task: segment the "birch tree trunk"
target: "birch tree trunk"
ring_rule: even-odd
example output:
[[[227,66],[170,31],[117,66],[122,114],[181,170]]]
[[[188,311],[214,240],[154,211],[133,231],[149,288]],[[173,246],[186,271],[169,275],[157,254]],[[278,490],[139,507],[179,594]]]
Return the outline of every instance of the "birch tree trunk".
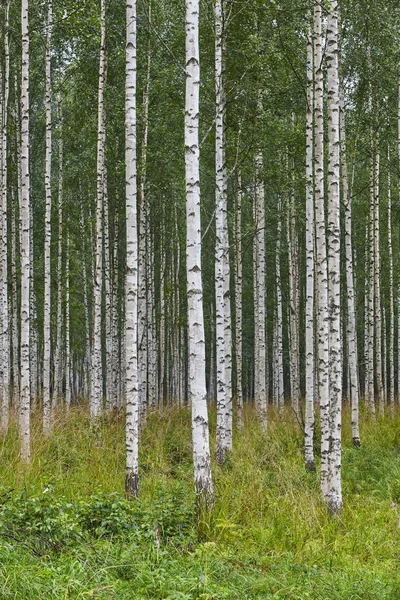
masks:
[[[104,186],[104,149],[105,141],[104,118],[104,94],[105,72],[105,0],[101,0],[101,31],[98,94],[98,126],[97,149],[97,181],[96,204],[96,244],[94,286],[94,312],[93,343],[90,392],[90,413],[92,421],[100,415],[102,408],[102,363],[101,340],[101,309],[102,287],[102,222]]]
[[[46,89],[45,98],[46,124],[45,178],[45,196],[46,200],[45,211],[45,232],[44,255],[44,319],[43,342],[43,432],[48,435],[50,428],[50,412],[51,408],[50,399],[50,376],[51,342],[50,322],[51,314],[51,208],[52,201],[51,182],[52,150],[52,98],[51,65],[53,4],[52,6],[52,0],[48,0],[47,5],[48,12],[47,17],[46,55],[45,66],[45,85]]]
[[[255,276],[256,282],[254,288],[256,300],[255,306],[257,314],[257,319],[255,319],[255,354],[257,358],[255,361],[255,388],[254,392],[255,398],[258,408],[263,433],[266,434],[267,428],[267,399],[266,376],[266,328],[265,297],[266,293],[265,278],[265,204],[263,174],[263,156],[261,151],[259,151],[256,158],[256,175],[257,179],[256,184],[255,206],[256,246],[255,269]]]
[[[322,11],[320,2],[316,0],[314,4],[314,71],[315,87],[314,110],[315,144],[314,156],[315,164],[315,192],[316,258],[318,301],[318,385],[321,426],[321,487],[323,496],[328,502],[329,486],[330,412],[329,379],[329,321],[327,260],[326,241],[324,183],[324,150],[323,95],[322,44]]]
[[[2,288],[2,322],[1,326],[2,336],[2,355],[3,383],[1,417],[1,427],[4,432],[8,430],[10,395],[10,360],[11,352],[9,318],[8,291],[9,283],[8,258],[8,222],[7,211],[8,207],[7,200],[7,135],[8,113],[10,66],[9,31],[9,18],[10,0],[6,0],[5,5],[4,38],[4,88],[2,126],[1,130],[2,146],[1,185],[2,239],[1,262]]]
[[[311,24],[308,29],[307,44],[307,97],[306,120],[306,267],[305,330],[305,352],[306,356],[305,375],[305,423],[304,456],[306,469],[311,472],[315,471],[315,463],[313,446],[314,440],[314,426],[315,422],[314,409],[314,328],[314,251],[315,239],[314,206],[313,147],[314,143],[313,128],[313,100],[314,92],[313,55],[313,37]],[[308,17],[311,21],[311,13]]]
[[[280,257],[281,247],[282,223],[281,217],[282,209],[281,199],[278,200],[278,226],[277,233],[276,256],[276,314],[277,318],[276,325],[276,380],[277,398],[280,418],[282,418],[284,414],[284,391],[283,368],[283,319],[282,296],[281,267]]]
[[[243,384],[242,371],[243,367],[242,330],[242,289],[243,285],[242,266],[242,243],[241,238],[242,224],[242,202],[241,177],[239,174],[238,179],[238,185],[236,201],[235,246],[235,327],[236,365],[237,414],[237,425],[239,429],[243,429]]]
[[[375,301],[375,333],[376,363],[376,378],[379,412],[382,417],[384,414],[384,392],[382,376],[382,317],[381,304],[380,281],[380,205],[379,192],[380,170],[380,158],[379,151],[377,148],[374,161],[374,178],[375,182],[374,191],[374,275]]]
[[[30,463],[30,320],[30,182],[29,159],[30,148],[29,129],[29,42],[28,0],[22,0],[21,10],[22,34],[22,59],[21,82],[21,202],[20,206],[21,222],[21,357],[20,370],[21,378],[20,401],[20,425],[21,447],[21,458],[26,463]]]
[[[19,366],[20,362],[19,357],[19,321],[18,316],[19,310],[17,276],[17,263],[16,259],[17,245],[17,240],[19,236],[19,219],[15,216],[19,209],[18,200],[14,198],[13,187],[11,189],[11,280],[11,314],[12,322],[11,326],[12,344],[12,360],[13,382],[13,401],[15,410],[18,412],[19,408],[20,371]]]
[[[355,290],[353,271],[352,225],[352,218],[351,195],[349,188],[347,165],[346,140],[345,118],[343,92],[341,89],[340,127],[341,145],[341,173],[343,196],[344,215],[345,245],[346,282],[347,298],[347,325],[346,330],[347,334],[349,379],[351,399],[351,420],[353,445],[359,447],[361,443],[360,441],[359,422],[359,388],[356,313]]]
[[[366,340],[367,344],[367,359],[366,378],[367,402],[370,408],[371,417],[375,419],[374,367],[374,341],[375,297],[374,274],[375,270],[374,265],[375,256],[374,247],[374,161],[371,159],[370,174],[371,181],[370,184],[370,203],[369,226],[369,280],[366,274],[366,290],[368,297],[368,301],[366,325],[368,331],[368,335]]]
[[[125,149],[126,165],[126,242],[127,246],[126,263],[127,270],[125,296],[126,300],[125,331],[126,353],[126,472],[125,489],[130,496],[137,497],[139,489],[138,453],[139,431],[138,357],[137,341],[138,297],[138,244],[137,221],[137,163],[136,140],[136,40],[136,1],[126,0],[126,88],[125,111],[126,145]]]
[[[104,165],[103,186],[103,226],[104,248],[104,290],[105,312],[104,316],[105,322],[105,343],[106,341],[105,356],[106,361],[105,368],[106,372],[105,377],[105,398],[107,411],[110,411],[112,407],[112,305],[111,290],[112,284],[111,263],[109,209],[108,185],[107,176],[107,170]]]
[[[66,363],[66,367],[65,376],[66,384],[65,401],[67,410],[69,410],[71,405],[71,355],[70,348],[71,350],[70,337],[70,241],[69,234],[67,234],[66,261],[66,280],[65,284],[66,292],[66,302],[65,333]]]
[[[147,248],[149,241],[147,238],[148,230],[147,221],[149,217],[146,193],[148,134],[149,128],[149,113],[151,65],[151,37],[149,34],[147,53],[147,61],[146,82],[143,97],[143,130],[141,160],[140,194],[139,198],[140,202],[138,252],[139,269],[138,274],[138,336],[139,344],[138,349],[139,371],[139,400],[141,415],[141,422],[145,422],[147,410],[148,394],[148,375],[149,347],[148,334],[149,316],[147,308],[147,300],[148,268],[147,259],[148,255]],[[149,24],[151,24],[151,2],[149,2],[148,9],[148,16]]]
[[[62,266],[63,244],[63,126],[62,105],[60,100],[58,106],[59,128],[59,149],[58,188],[58,241],[57,264],[57,317],[56,340],[56,345],[54,355],[54,375],[53,398],[53,408],[55,408],[62,395],[62,370],[61,366],[62,344],[62,293],[63,285]],[[84,231],[83,233],[83,243],[85,244]]]
[[[216,203],[215,218],[216,236],[215,259],[216,351],[217,379],[217,400],[216,459],[219,464],[224,464],[227,445],[226,438],[227,432],[228,388],[226,362],[227,349],[225,347],[225,303],[224,292],[226,249],[225,214],[227,209],[226,200],[226,175],[224,155],[224,115],[225,109],[223,79],[223,13],[222,0],[216,0],[215,7],[215,78],[216,100],[216,144],[215,148],[216,186]]]
[[[342,345],[341,322],[340,263],[340,140],[339,130],[340,110],[339,84],[338,11],[338,0],[332,0],[329,9],[327,27],[327,47],[326,54],[327,68],[328,108],[328,247],[329,282],[329,314],[330,332],[329,343],[330,375],[329,382],[330,404],[330,441],[328,507],[329,513],[338,514],[342,509],[341,466],[341,425],[342,403]]]
[[[394,320],[394,295],[393,256],[392,233],[392,204],[391,200],[392,196],[390,164],[390,152],[388,148],[388,205],[387,209],[388,227],[388,240],[389,262],[389,301],[390,305],[389,322],[389,371],[388,394],[388,400],[390,408],[391,416],[394,417],[395,408],[394,397],[394,329],[395,325]]]
[[[314,256],[315,234],[314,211],[314,176],[313,153],[314,138],[313,134],[314,86],[313,59],[313,34],[311,24],[308,29],[307,42],[307,99],[306,122],[306,300],[306,307],[305,324],[306,332],[305,349],[306,355],[305,394],[304,455],[305,468],[311,472],[315,471],[314,446],[314,427],[315,423],[314,408],[314,287]],[[311,13],[308,17],[311,21]]]
[[[204,331],[201,256],[200,182],[199,155],[199,103],[200,81],[199,34],[199,0],[186,0],[186,83],[185,106],[185,171],[186,193],[186,257],[188,309],[189,359],[189,399],[192,409],[192,428],[195,490],[201,506],[206,509],[213,504],[213,489],[209,443],[208,415],[206,399],[205,356],[205,338]]]

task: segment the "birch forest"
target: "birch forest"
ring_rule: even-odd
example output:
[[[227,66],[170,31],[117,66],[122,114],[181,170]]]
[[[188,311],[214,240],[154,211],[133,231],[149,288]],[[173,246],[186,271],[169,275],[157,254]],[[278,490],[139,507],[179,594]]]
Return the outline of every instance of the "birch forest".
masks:
[[[0,599],[66,598],[201,600],[398,600],[400,596],[400,153],[400,6],[393,0],[29,0],[0,0]]]

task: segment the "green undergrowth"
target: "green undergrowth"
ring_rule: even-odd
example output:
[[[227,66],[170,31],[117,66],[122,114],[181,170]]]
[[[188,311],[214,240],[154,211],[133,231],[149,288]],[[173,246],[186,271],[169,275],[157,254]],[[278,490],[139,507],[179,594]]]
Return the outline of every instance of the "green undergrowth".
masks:
[[[344,417],[343,477],[344,509],[340,518],[329,517],[320,498],[318,476],[305,471],[302,460],[302,435],[288,413],[283,421],[271,413],[267,440],[261,435],[254,412],[247,409],[244,431],[235,433],[234,449],[224,468],[213,468],[216,496],[213,514],[197,521],[192,479],[190,418],[187,410],[169,410],[150,416],[141,436],[140,469],[140,500],[132,501],[124,498],[124,415],[111,414],[91,429],[87,411],[78,406],[68,415],[59,413],[51,436],[43,438],[39,414],[33,421],[31,466],[21,465],[15,425],[0,443],[0,599],[64,599],[69,598],[201,600],[243,599],[400,600],[400,435],[398,420],[383,419],[374,424],[362,418],[362,448],[352,448],[347,413]],[[215,430],[215,414],[211,415],[213,440]]]

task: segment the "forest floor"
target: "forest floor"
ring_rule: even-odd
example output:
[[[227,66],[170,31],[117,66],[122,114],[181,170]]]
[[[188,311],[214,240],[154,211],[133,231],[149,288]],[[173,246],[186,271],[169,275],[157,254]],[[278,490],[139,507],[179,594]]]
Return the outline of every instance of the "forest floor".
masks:
[[[256,600],[400,599],[400,433],[399,420],[383,419],[374,424],[363,418],[361,449],[352,448],[348,424],[350,416],[345,413],[343,465],[344,509],[340,518],[329,518],[320,498],[318,476],[305,472],[302,459],[302,435],[289,416],[282,422],[271,415],[267,441],[261,436],[254,411],[247,409],[244,432],[235,434],[234,451],[225,469],[213,468],[216,491],[216,509],[208,520],[196,524],[192,476],[190,421],[188,410],[170,410],[151,416],[141,435],[141,500],[129,501],[124,498],[124,415],[105,418],[96,433],[90,430],[87,410],[76,406],[69,415],[58,416],[53,433],[47,440],[40,433],[40,417],[34,418],[32,464],[26,469],[18,459],[18,440],[14,426],[0,444],[0,599],[75,599]]]

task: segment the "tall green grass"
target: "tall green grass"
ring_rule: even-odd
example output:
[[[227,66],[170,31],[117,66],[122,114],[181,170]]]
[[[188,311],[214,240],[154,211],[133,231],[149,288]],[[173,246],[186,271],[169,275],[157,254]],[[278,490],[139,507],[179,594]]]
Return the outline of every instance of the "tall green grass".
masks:
[[[87,409],[75,406],[68,415],[60,411],[56,418],[52,435],[45,439],[41,433],[40,414],[34,417],[32,436],[32,462],[28,468],[19,461],[19,444],[15,424],[0,442],[0,598],[114,598],[215,599],[377,599],[400,599],[400,440],[398,420],[382,419],[373,424],[363,417],[361,429],[362,448],[352,448],[348,413],[344,415],[343,483],[344,509],[340,518],[329,517],[320,497],[318,474],[306,473],[302,461],[302,434],[288,412],[282,421],[271,411],[268,438],[262,437],[254,410],[246,410],[244,431],[235,433],[234,450],[224,468],[213,467],[216,496],[215,511],[202,522],[197,524],[194,507],[190,416],[187,410],[169,409],[150,415],[141,435],[140,458],[140,501],[124,500],[124,415],[105,416],[96,429],[91,429]],[[215,414],[211,414],[213,440],[215,431]]]

